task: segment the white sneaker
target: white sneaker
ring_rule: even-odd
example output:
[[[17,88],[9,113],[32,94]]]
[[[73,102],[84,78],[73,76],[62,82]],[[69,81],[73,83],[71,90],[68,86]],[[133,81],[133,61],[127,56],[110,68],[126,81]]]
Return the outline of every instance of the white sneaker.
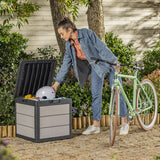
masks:
[[[92,134],[100,133],[100,127],[95,127],[94,125],[90,125],[92,126],[89,126],[86,130],[82,132],[83,135],[87,135]]]
[[[122,123],[120,130],[120,135],[127,135],[129,130],[129,125],[126,123]]]

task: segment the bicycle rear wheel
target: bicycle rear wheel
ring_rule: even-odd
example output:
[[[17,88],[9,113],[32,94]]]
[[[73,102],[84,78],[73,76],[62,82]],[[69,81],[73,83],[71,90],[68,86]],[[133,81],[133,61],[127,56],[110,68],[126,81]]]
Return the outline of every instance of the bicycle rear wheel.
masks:
[[[113,96],[111,104],[110,108],[111,106],[110,121],[110,129],[109,138],[109,142],[110,146],[113,146],[115,139],[117,126],[118,118],[118,114],[119,98],[119,92],[118,88],[114,88],[113,92]]]
[[[139,114],[137,117],[139,123],[142,129],[147,130],[151,129],[154,125],[156,120],[158,107],[157,106],[158,102],[157,101],[157,96],[156,91],[153,84],[150,80],[146,79],[145,79],[141,82],[142,88],[143,86],[144,92],[141,87],[139,86],[137,90],[136,105],[136,109],[138,110]],[[146,94],[149,96],[150,102],[149,101],[147,97],[146,98]],[[150,103],[151,102],[152,105],[150,105]],[[146,93],[145,95],[144,90]]]

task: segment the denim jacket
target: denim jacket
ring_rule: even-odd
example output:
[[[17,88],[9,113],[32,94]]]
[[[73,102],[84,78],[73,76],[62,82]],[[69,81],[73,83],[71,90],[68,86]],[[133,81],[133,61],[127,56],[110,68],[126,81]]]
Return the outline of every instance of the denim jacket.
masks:
[[[115,62],[117,62],[117,59],[111,51],[106,45],[107,44],[103,43],[93,31],[83,28],[85,29],[78,29],[78,40],[81,46],[82,50],[86,57],[88,62],[95,71],[100,78],[102,79],[106,73],[108,73],[112,67],[109,64],[102,62],[99,61],[96,65],[94,62],[93,64],[94,60],[91,60],[91,57],[99,58],[105,60],[106,60],[112,63]],[[78,80],[79,81],[76,58],[75,50],[70,41],[69,39],[65,44],[65,49],[66,49],[63,61],[63,63],[55,79],[56,82],[62,83],[72,64],[76,76]]]

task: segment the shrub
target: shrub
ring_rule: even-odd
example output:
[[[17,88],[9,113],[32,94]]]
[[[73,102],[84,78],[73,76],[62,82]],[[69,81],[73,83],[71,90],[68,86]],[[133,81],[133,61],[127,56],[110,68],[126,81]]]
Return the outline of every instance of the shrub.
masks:
[[[10,71],[13,71],[15,69],[15,65],[17,66],[22,58],[27,58],[31,56],[29,55],[27,55],[24,51],[27,47],[27,45],[28,39],[24,39],[22,35],[18,33],[15,32],[11,33],[11,29],[13,28],[13,25],[5,25],[7,26],[0,25],[0,56],[1,54],[0,61],[0,68],[9,68]]]
[[[0,109],[1,107],[0,114],[0,125],[4,126],[5,125],[14,125],[15,123],[15,119],[14,104],[14,98],[13,93],[15,92],[11,90],[10,92],[7,88],[0,88]]]
[[[105,43],[118,59],[118,61],[122,64],[127,64],[132,62],[135,61],[134,55],[135,56],[136,54],[135,49],[133,47],[133,43],[124,44],[124,43],[118,36],[114,35],[114,33],[112,32],[108,32],[110,33],[106,33],[105,38]],[[121,67],[121,72],[124,74],[132,73],[132,71],[130,67]]]
[[[142,77],[146,75],[147,77],[147,75],[152,73],[154,70],[160,69],[160,39],[156,44],[154,49],[152,50],[148,50],[143,53],[143,58],[144,70],[142,70],[141,75]]]
[[[64,83],[58,88],[56,96],[59,97],[65,97],[70,98],[72,99],[72,103],[73,109],[72,108],[73,114],[73,116],[78,117],[79,117],[81,110],[81,106],[85,105],[84,104],[88,107],[91,106],[91,92],[90,87],[87,87],[87,84],[84,85],[82,89],[80,89],[78,82],[77,82],[73,84],[71,83]]]
[[[15,32],[11,33],[11,28],[12,30],[13,25],[6,25],[4,26],[0,25],[0,74],[0,121],[0,125],[7,125],[14,124],[15,119],[14,112],[14,93],[16,78],[19,62],[23,59],[29,59],[34,55],[27,55],[24,50],[27,48],[27,41],[29,40],[22,38],[24,37],[20,34]]]
[[[72,100],[72,117],[90,116],[92,115],[92,99],[90,83],[88,85],[86,82],[81,90],[77,81],[76,83],[72,84],[73,83],[64,83],[58,88],[56,96],[59,97],[64,97],[71,98]],[[110,86],[109,86],[106,84],[104,84],[102,95],[102,114],[104,115],[108,114],[109,108],[110,95],[111,93]],[[130,101],[132,101],[133,86],[127,84],[123,86]]]
[[[3,142],[5,141],[0,140],[0,160],[18,160],[18,158],[16,158],[16,157],[12,155],[12,151],[11,150],[8,146],[9,143],[7,142]]]
[[[79,110],[79,114],[78,117],[87,116],[92,116],[93,113],[92,110],[91,106],[88,107],[86,104],[82,104],[84,105],[80,106]],[[73,112],[72,113],[74,114],[71,114],[75,117],[76,114],[78,110],[76,110],[78,109],[73,107],[72,110],[73,108]]]
[[[49,46],[45,48],[37,48],[37,58],[35,59],[55,59],[56,61],[56,74],[59,67],[60,68],[61,65],[63,60],[63,54],[56,49],[50,46]]]

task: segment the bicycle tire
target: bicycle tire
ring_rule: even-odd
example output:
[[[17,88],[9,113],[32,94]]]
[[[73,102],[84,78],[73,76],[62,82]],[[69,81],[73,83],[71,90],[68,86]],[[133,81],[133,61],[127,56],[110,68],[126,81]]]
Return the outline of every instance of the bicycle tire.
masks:
[[[114,88],[113,91],[113,97],[111,105],[110,121],[110,127],[109,138],[109,142],[110,146],[113,146],[115,141],[117,126],[118,118],[118,114],[119,98],[119,90],[118,88]]]
[[[158,104],[156,91],[154,86],[152,82],[148,79],[144,79],[141,83],[141,84],[145,90],[145,91],[149,97],[152,102],[152,108],[143,112],[139,113],[137,117],[139,124],[140,125],[142,129],[146,130],[146,131],[152,128],[154,125],[156,121],[157,114],[158,108]],[[143,109],[149,106],[149,102],[147,100],[146,96],[145,96],[143,91],[140,86],[139,86],[137,90],[136,101],[136,109],[139,110]]]

